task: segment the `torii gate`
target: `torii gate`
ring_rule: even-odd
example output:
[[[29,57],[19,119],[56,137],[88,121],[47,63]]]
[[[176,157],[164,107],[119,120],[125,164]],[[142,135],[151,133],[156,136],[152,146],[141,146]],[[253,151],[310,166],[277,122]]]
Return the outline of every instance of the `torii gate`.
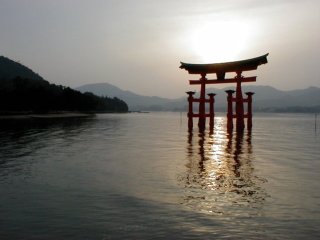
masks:
[[[244,127],[244,118],[248,118],[248,129],[250,129],[252,125],[252,96],[254,93],[250,92],[246,93],[248,98],[244,99],[242,94],[241,83],[244,82],[256,82],[256,76],[250,77],[243,77],[241,72],[256,70],[259,65],[268,63],[267,59],[268,53],[259,57],[243,60],[231,62],[204,64],[193,64],[181,62],[180,68],[187,70],[189,74],[200,74],[201,78],[198,80],[189,80],[190,85],[201,85],[200,92],[200,99],[193,98],[194,92],[186,92],[189,96],[188,101],[189,101],[188,124],[189,130],[192,130],[193,124],[193,117],[199,117],[198,126],[200,131],[204,131],[205,127],[206,117],[210,117],[210,128],[213,128],[213,122],[214,110],[213,111],[214,96],[212,93],[209,99],[206,99],[206,89],[205,91],[206,84],[236,83],[236,96],[235,98],[231,95],[235,92],[231,90],[227,91],[228,97],[228,102],[227,127],[230,131],[233,127],[233,118],[236,118],[236,131],[243,131]],[[194,114],[192,110],[193,106],[193,102],[199,102],[199,114]],[[229,79],[225,79],[225,74],[228,72],[232,72],[236,73],[236,77]],[[210,102],[210,114],[205,114],[205,103]],[[217,79],[210,80],[206,78],[206,74],[216,74]],[[248,113],[244,114],[244,108],[243,103],[248,102]],[[233,102],[236,102],[236,111],[233,115]]]

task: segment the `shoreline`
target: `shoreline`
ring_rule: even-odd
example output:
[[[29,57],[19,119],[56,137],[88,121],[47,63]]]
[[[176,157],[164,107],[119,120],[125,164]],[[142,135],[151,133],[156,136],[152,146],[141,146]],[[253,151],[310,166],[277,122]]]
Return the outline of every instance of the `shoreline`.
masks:
[[[72,112],[56,112],[54,113],[37,114],[33,113],[10,114],[0,115],[0,120],[11,119],[46,119],[65,118],[75,118],[94,117],[95,115],[95,113],[90,113]]]

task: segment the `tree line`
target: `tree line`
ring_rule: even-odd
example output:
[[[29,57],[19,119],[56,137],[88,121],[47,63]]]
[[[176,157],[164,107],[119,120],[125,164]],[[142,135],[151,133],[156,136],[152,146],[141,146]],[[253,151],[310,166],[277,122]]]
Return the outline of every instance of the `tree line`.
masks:
[[[16,77],[10,80],[6,79],[0,79],[0,112],[3,114],[15,112],[47,113],[54,111],[71,111],[94,112],[128,112],[128,105],[123,101],[117,98],[101,97],[95,95],[91,93],[82,93],[68,87],[52,84],[44,80],[37,80],[19,77]]]

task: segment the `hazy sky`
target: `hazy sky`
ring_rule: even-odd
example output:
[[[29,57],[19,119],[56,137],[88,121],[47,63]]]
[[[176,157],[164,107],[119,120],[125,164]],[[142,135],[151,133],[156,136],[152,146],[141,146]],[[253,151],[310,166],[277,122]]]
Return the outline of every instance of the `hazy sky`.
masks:
[[[195,63],[230,61],[256,57],[269,52],[268,64],[260,66],[258,70],[250,74],[258,76],[256,85],[269,85],[285,90],[315,86],[320,87],[320,0],[198,0],[85,0],[0,0],[0,54],[20,62],[34,70],[50,82],[75,87],[88,83],[107,82],[126,90],[130,90],[140,94],[173,97],[183,96],[186,90],[196,90],[196,86],[189,86],[187,79],[199,79],[197,75],[191,76],[184,70],[179,69],[180,61]]]

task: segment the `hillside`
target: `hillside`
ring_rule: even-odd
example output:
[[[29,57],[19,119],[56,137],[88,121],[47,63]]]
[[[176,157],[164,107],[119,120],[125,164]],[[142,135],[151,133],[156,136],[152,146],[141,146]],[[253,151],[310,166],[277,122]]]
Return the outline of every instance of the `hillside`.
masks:
[[[128,105],[123,101],[117,98],[100,97],[90,93],[82,93],[68,87],[51,84],[40,76],[21,64],[4,57],[0,57],[0,114],[27,113],[45,113],[55,111],[61,111],[104,112],[128,112]]]
[[[305,89],[288,91],[282,91],[269,86],[263,86],[243,85],[243,92],[251,91],[256,93],[253,97],[254,105],[254,110],[257,111],[303,112],[311,112],[320,111],[320,88],[314,87],[310,87]],[[155,111],[159,110],[168,111],[185,111],[187,108],[187,99],[186,95],[176,99],[169,99],[158,97],[143,96],[129,91],[124,91],[108,83],[98,83],[96,84],[89,84],[76,88],[78,90],[82,92],[91,92],[100,96],[110,96],[108,97],[119,96],[126,101],[130,110],[151,110]],[[219,89],[215,88],[208,88],[207,93],[213,92],[217,94],[216,96],[215,107],[217,111],[226,111],[226,95],[225,90],[230,89],[230,88]]]
[[[37,80],[41,80],[44,81],[44,79],[38,74],[33,71],[27,67],[21,64],[3,56],[0,56],[0,80],[8,80],[13,79],[19,76],[21,78]]]

